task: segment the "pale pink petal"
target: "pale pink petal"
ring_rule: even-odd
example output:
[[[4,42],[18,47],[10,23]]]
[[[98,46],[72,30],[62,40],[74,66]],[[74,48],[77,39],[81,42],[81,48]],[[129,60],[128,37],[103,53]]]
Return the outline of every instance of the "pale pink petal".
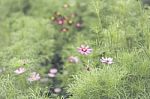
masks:
[[[48,76],[52,78],[56,76],[56,74],[48,73]]]
[[[56,93],[60,93],[61,92],[61,88],[55,88],[54,91]]]
[[[27,80],[29,81],[30,81],[30,82],[39,80],[41,78],[39,74],[35,72],[33,72],[33,74],[32,72],[30,76]]]
[[[16,74],[21,74],[25,72],[26,71],[25,68],[21,67],[14,71]]]
[[[49,72],[54,74],[57,73],[58,70],[56,68],[52,68],[52,70],[51,68]]]

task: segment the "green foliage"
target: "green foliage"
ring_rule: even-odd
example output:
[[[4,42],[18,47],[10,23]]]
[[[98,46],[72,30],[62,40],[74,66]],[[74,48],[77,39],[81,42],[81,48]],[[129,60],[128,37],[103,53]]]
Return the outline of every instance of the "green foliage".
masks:
[[[8,66],[12,67],[11,64],[16,64],[12,62],[18,61],[21,59],[25,59],[33,62],[30,65],[30,66],[35,65],[37,65],[41,63],[45,60],[51,58],[52,54],[52,49],[50,53],[50,50],[53,46],[53,42],[52,37],[53,39],[53,34],[54,30],[52,29],[50,24],[48,24],[48,20],[38,18],[34,19],[29,17],[22,17],[17,19],[12,20],[8,22],[14,21],[13,22],[9,27],[9,31],[10,30],[12,31],[8,34],[9,36],[8,47],[4,47],[6,48],[2,51],[1,52],[1,60],[10,60],[10,63],[5,61],[1,61],[1,66]]]
[[[1,12],[0,21],[0,71],[0,99],[67,99],[65,98],[74,99],[150,99],[150,74],[150,61],[150,50],[149,48],[150,44],[150,26],[150,10],[148,6],[142,5],[147,1],[145,0],[141,5],[141,0],[73,0],[4,0],[0,0],[0,14]],[[89,45],[89,47],[93,49],[92,53],[86,56],[80,54],[77,49],[81,44]],[[39,81],[31,82],[27,80],[31,72],[36,72],[40,74],[41,78]],[[112,57],[114,62],[115,63],[109,65],[101,63],[100,60],[103,57]],[[50,68],[56,68],[58,71],[54,78],[48,78],[48,73]],[[26,72],[22,74],[18,75],[13,72],[20,67],[26,68]],[[74,63],[69,61],[69,56],[76,56],[79,61]],[[64,18],[65,20],[63,26],[57,23],[57,18]],[[60,93],[54,92],[55,87],[62,89]],[[76,24],[79,22],[82,26],[82,28],[77,28]],[[72,24],[67,23],[72,20]],[[62,31],[62,29],[67,29],[66,31]]]
[[[27,99],[31,98],[34,99],[49,99],[45,97],[44,94],[46,91],[47,90],[43,90],[38,86],[39,84],[34,85],[34,87],[32,84],[32,87],[30,86],[26,83],[25,83],[26,81],[22,78],[26,76],[22,75],[21,76],[23,77],[15,77],[14,75],[10,74],[4,74],[6,75],[1,75],[0,78],[1,78],[0,85],[0,92],[1,90],[0,97],[2,99]],[[43,95],[40,93],[41,91],[43,94]],[[21,86],[17,86],[20,85],[21,82]]]
[[[101,99],[118,98],[118,92],[117,87],[120,83],[122,78],[125,76],[126,72],[126,71],[119,69],[121,68],[116,67],[112,67],[106,66],[105,68],[101,69],[94,69],[91,71],[90,72],[86,72],[80,73],[80,76],[75,76],[73,77],[75,80],[73,84],[70,84],[70,87],[69,92],[73,92],[73,97],[69,98],[72,99],[90,99]]]
[[[86,44],[91,45],[94,51],[92,55],[86,56],[83,59],[80,55],[81,63],[75,66],[83,67],[88,66],[92,69],[85,72],[85,69],[78,69],[78,72],[74,73],[75,74],[71,80],[70,87],[69,85],[68,92],[72,95],[69,99],[147,99],[150,97],[149,94],[150,89],[149,88],[150,84],[149,83],[149,71],[150,73],[149,64],[150,66],[149,59],[149,43],[150,43],[149,39],[150,27],[149,28],[150,22],[148,17],[150,10],[148,9],[145,10],[139,1],[133,0],[122,0],[118,1],[114,0],[93,0],[90,7],[92,13],[94,11],[97,19],[92,21],[91,28],[91,33],[95,34],[94,35],[92,40],[91,38],[89,44],[89,40],[85,40]],[[100,63],[100,57],[112,57],[114,60],[114,64],[110,65],[105,65]],[[89,39],[90,33],[89,36],[84,37]],[[73,64],[71,68],[74,68]],[[80,71],[84,73],[80,73]]]

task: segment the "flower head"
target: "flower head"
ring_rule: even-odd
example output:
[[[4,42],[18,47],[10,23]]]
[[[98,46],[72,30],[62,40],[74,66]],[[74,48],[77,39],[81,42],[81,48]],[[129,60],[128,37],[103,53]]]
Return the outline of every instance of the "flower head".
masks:
[[[83,27],[83,23],[81,22],[77,22],[75,25],[75,27],[79,30],[81,30]]]
[[[80,23],[76,23],[76,27],[79,28],[80,28],[82,24]]]
[[[110,64],[114,63],[113,60],[113,58],[108,57],[110,58],[105,57],[107,58],[102,57],[100,60],[101,62],[106,64]]]
[[[52,16],[51,19],[53,21],[57,20],[56,19],[56,17]]]
[[[60,93],[62,89],[60,88],[55,88],[54,91],[56,93]]]
[[[64,4],[63,6],[64,8],[68,8],[70,6],[68,4]]]
[[[48,72],[48,76],[52,78],[54,78],[56,75],[57,74],[49,73]]]
[[[78,58],[74,56],[70,56],[68,59],[69,62],[72,63],[78,63],[79,61],[79,59]]]
[[[33,72],[32,74],[31,72],[30,78],[29,76],[28,81],[30,81],[30,82],[39,80],[41,78],[39,74],[35,72]]]
[[[50,73],[55,74],[59,71],[55,68],[51,68],[49,71]]]
[[[53,78],[57,75],[55,74],[59,71],[55,68],[51,68],[49,71],[48,76],[52,78]]]
[[[57,18],[56,23],[60,25],[63,25],[65,22],[65,18]]]
[[[87,55],[91,53],[92,51],[91,47],[90,49],[88,45],[82,45],[78,48],[78,52],[82,54],[83,55]]]
[[[67,22],[70,26],[71,24],[72,26],[73,22],[72,20],[68,20]]]
[[[27,70],[25,68],[21,67],[17,69],[14,71],[16,74],[21,74],[25,72]]]

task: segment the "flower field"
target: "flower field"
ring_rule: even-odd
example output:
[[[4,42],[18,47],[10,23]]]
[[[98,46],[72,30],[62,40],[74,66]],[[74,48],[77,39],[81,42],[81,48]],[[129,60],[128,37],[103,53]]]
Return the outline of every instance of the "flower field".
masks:
[[[0,99],[150,99],[150,0],[0,0],[0,48]]]

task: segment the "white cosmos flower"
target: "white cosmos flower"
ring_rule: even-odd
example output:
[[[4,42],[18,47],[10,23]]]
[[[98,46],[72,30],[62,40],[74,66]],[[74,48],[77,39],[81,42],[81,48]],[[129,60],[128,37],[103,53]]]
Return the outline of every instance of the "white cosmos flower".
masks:
[[[109,58],[105,57],[106,58],[102,57],[100,60],[101,62],[106,64],[110,64],[114,63],[113,60],[113,58],[107,57]]]

